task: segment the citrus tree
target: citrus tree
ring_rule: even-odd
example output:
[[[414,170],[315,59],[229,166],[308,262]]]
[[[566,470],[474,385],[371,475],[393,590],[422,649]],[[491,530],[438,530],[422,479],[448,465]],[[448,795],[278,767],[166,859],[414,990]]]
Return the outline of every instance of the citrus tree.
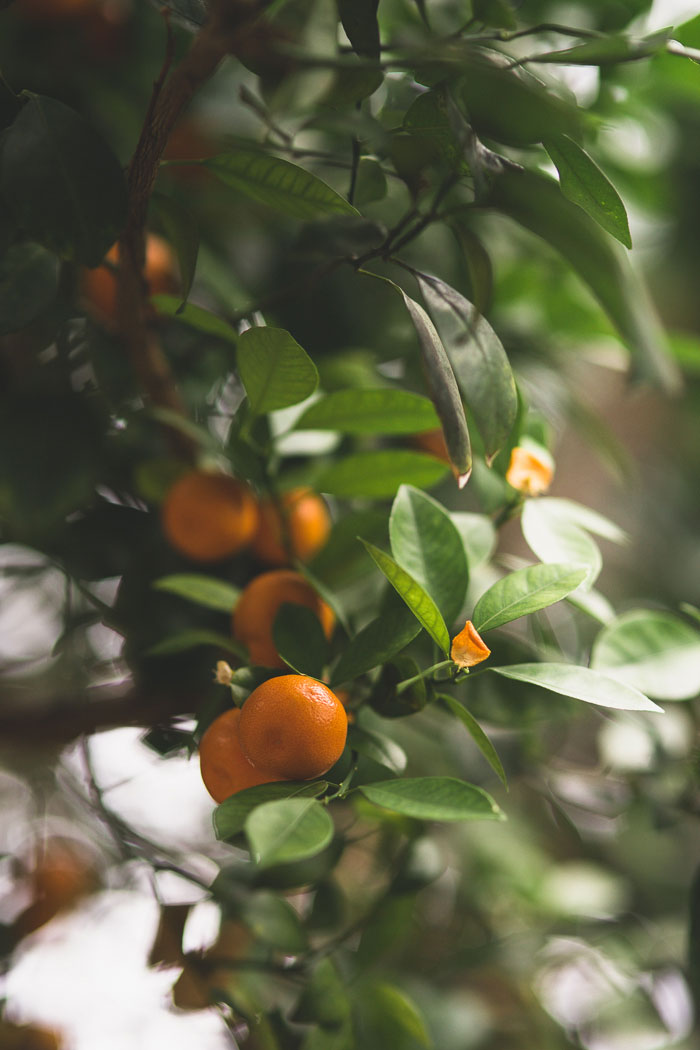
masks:
[[[682,939],[693,864],[684,831],[698,802],[691,763],[692,704],[700,685],[699,591],[667,550],[668,573],[633,566],[623,546],[638,530],[634,454],[614,436],[617,411],[604,394],[622,372],[666,407],[699,372],[696,342],[666,335],[639,271],[622,191],[641,219],[674,212],[659,172],[631,162],[625,133],[691,128],[700,97],[700,21],[652,32],[645,0],[571,5],[564,25],[548,2],[379,0],[134,0],[15,0],[2,11],[0,114],[1,519],[8,614],[32,591],[53,604],[55,633],[45,651],[6,666],[0,722],[7,739],[51,743],[34,772],[44,786],[64,746],[79,747],[84,767],[72,818],[105,828],[100,858],[85,859],[67,837],[48,836],[13,872],[30,899],[4,922],[3,943],[9,975],[35,933],[110,877],[128,886],[134,864],[177,875],[218,908],[219,932],[197,951],[182,940],[192,905],[162,902],[149,965],[173,968],[172,1001],[179,1011],[213,1011],[232,1045],[268,1050],[441,1047],[672,1046],[690,1037],[697,961]],[[146,834],[109,803],[91,760],[91,737],[114,726],[138,725],[164,765],[190,757],[214,801],[205,877],[189,855]],[[19,1025],[7,998],[6,1045],[59,1045],[52,1034]],[[586,480],[593,460],[617,476],[612,515]],[[679,835],[642,874],[656,819]],[[610,836],[636,819],[638,832],[614,849]],[[669,324],[693,329],[693,311],[679,309]],[[564,474],[557,443],[569,441]]]

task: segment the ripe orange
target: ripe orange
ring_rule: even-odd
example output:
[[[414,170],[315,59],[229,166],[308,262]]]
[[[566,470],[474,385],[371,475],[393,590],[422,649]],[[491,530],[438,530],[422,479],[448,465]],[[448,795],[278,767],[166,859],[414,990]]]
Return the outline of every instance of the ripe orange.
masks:
[[[215,719],[203,734],[199,748],[201,776],[206,788],[215,801],[220,803],[233,794],[246,788],[286,778],[252,764],[241,749],[239,738],[239,723],[242,712],[237,708],[232,708]]]
[[[108,324],[114,324],[117,318],[117,280],[115,268],[119,266],[120,254],[119,245],[115,243],[106,255],[104,263],[93,269],[84,269],[81,279],[81,296],[89,312],[100,320]],[[146,243],[146,257],[144,271],[144,277],[148,284],[150,294],[175,293],[179,288],[178,271],[175,256],[168,242],[156,235],[148,233]]]
[[[254,495],[246,484],[225,474],[194,470],[182,476],[170,488],[162,506],[162,525],[169,543],[179,552],[196,561],[215,561],[233,554],[248,544],[254,534],[258,520],[257,504]]]
[[[291,674],[269,679],[255,689],[244,703],[240,723],[240,741],[243,751],[254,764],[265,764],[278,775],[290,779],[306,780],[319,776],[328,771],[340,757],[344,749],[347,732],[347,717],[341,702],[327,686],[308,676]]]
[[[260,523],[252,544],[252,550],[260,560],[272,565],[288,565],[292,556],[306,563],[326,543],[331,525],[330,516],[324,500],[309,488],[296,488],[283,494],[278,502],[270,499],[260,501]]]
[[[254,578],[243,591],[233,613],[233,636],[247,647],[252,663],[265,666],[282,668],[286,666],[277,653],[272,634],[274,622],[280,607],[285,603],[297,604],[309,608],[318,616],[325,634],[330,638],[335,622],[334,613],[300,574],[292,570],[280,569],[264,573]]]
[[[83,897],[89,894],[97,886],[97,875],[91,858],[83,848],[67,839],[52,837],[42,843],[34,860],[29,875],[29,885],[32,895],[32,903],[15,919],[14,928],[17,935],[23,937],[47,923],[59,913],[70,909]]]

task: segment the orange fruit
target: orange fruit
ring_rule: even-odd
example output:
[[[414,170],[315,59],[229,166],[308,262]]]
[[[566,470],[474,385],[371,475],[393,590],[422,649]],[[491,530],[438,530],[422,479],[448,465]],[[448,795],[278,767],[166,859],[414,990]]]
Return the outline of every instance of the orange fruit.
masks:
[[[285,603],[301,605],[310,609],[318,616],[325,634],[330,638],[335,622],[334,613],[300,574],[290,569],[279,569],[264,573],[254,578],[243,591],[233,613],[233,636],[247,647],[252,663],[264,666],[282,668],[286,666],[277,653],[272,634],[274,622],[280,607]]]
[[[224,474],[195,470],[185,474],[175,482],[169,490],[162,506],[162,525],[169,543],[179,552],[196,561],[212,561],[221,559],[238,551],[248,544],[256,529],[258,518],[257,502],[250,488],[245,483]]]
[[[291,674],[269,679],[256,688],[245,701],[241,714],[239,735],[242,749],[253,764],[264,764],[279,776],[289,779],[305,780],[320,776],[331,768],[343,753],[347,732],[347,717],[341,701],[327,686],[308,676]]]
[[[326,542],[331,528],[330,516],[324,500],[309,488],[296,488],[283,494],[278,502],[269,498],[259,503],[260,517],[258,529],[252,544],[252,550],[259,559],[269,564],[281,566],[288,564],[293,556],[304,562],[309,561]]]
[[[105,257],[105,262],[96,268],[83,270],[81,281],[81,296],[89,312],[100,320],[112,325],[117,319],[117,278],[115,270],[119,264],[120,257],[119,244],[114,244]],[[146,256],[144,270],[144,277],[148,284],[150,294],[175,293],[179,288],[178,269],[174,253],[169,244],[162,238],[154,234],[148,233],[146,243]]]
[[[97,887],[97,875],[92,860],[78,844],[59,837],[52,837],[42,843],[32,865],[29,875],[29,887],[32,893],[32,902],[16,919],[14,925],[15,931],[21,938],[41,927],[59,913],[70,909]]]
[[[63,1043],[58,1033],[52,1030],[34,1025],[16,1025],[11,1022],[0,1020],[0,1046],[5,1050],[60,1050]]]
[[[201,739],[199,749],[201,776],[207,790],[216,802],[220,803],[233,794],[247,788],[283,779],[277,774],[255,766],[249,761],[241,748],[239,738],[239,723],[242,712],[237,708],[232,708],[215,719],[207,729]]]

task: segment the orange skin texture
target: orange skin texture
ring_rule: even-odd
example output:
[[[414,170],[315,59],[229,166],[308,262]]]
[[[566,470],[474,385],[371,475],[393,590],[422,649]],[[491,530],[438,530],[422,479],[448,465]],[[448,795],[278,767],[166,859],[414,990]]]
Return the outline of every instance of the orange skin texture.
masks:
[[[254,764],[265,762],[277,775],[288,779],[305,780],[320,776],[335,764],[343,752],[347,734],[347,716],[341,701],[327,686],[307,676],[291,674],[270,679],[258,686],[246,700],[241,713],[240,740],[243,751]]]
[[[219,803],[234,794],[247,788],[284,779],[277,774],[255,766],[249,761],[241,748],[239,737],[240,709],[232,708],[216,718],[207,729],[201,739],[199,748],[201,776],[207,790],[214,800]]]
[[[84,270],[81,277],[81,295],[86,307],[92,315],[107,325],[115,325],[118,316],[116,267],[118,268],[120,259],[119,246],[115,243],[104,258],[107,265],[102,264],[96,268]],[[144,270],[144,277],[148,285],[150,295],[176,293],[179,286],[177,265],[174,253],[167,242],[157,235],[148,233],[146,243],[146,256]]]
[[[549,488],[553,479],[553,471],[551,465],[526,448],[517,446],[512,449],[509,465],[505,477],[507,482],[514,488],[527,496],[536,496],[545,493]]]
[[[233,637],[247,647],[252,663],[268,667],[282,668],[286,666],[277,653],[272,634],[273,624],[280,608],[285,602],[309,607],[318,617],[326,637],[330,638],[335,622],[334,613],[300,574],[292,570],[278,569],[257,576],[244,589],[233,612]]]
[[[172,547],[193,560],[202,562],[219,560],[235,553],[247,545],[254,535],[258,521],[257,502],[252,492],[246,484],[227,475],[195,470],[180,477],[169,490],[161,509],[163,531]]]
[[[279,502],[270,499],[259,502],[260,523],[252,544],[252,551],[262,561],[270,565],[286,566],[294,556],[304,562],[309,561],[325,544],[331,528],[330,516],[324,500],[309,488],[297,488],[283,494]]]

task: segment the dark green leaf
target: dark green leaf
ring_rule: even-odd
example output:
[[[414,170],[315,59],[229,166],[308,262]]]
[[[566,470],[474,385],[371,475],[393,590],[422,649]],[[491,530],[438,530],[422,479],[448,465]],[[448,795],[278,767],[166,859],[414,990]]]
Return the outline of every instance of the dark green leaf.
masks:
[[[296,954],[308,947],[307,938],[298,913],[287,900],[271,892],[261,891],[251,895],[246,901],[242,917],[257,939],[273,946],[277,951]]]
[[[446,283],[433,277],[419,278],[419,286],[446,348],[462,393],[473,414],[482,437],[488,462],[506,443],[517,415],[517,393],[509,361],[500,340],[490,325],[469,301]]]
[[[700,691],[700,632],[678,617],[662,611],[638,609],[629,611],[604,627],[595,640],[591,657],[591,666],[659,700],[685,700],[696,696]]]
[[[355,678],[380,665],[384,664],[408,645],[417,635],[421,628],[420,623],[395,591],[391,589],[381,606],[379,616],[368,624],[360,631],[341,655],[332,675],[332,684],[337,685]]]
[[[328,785],[323,781],[302,782],[280,781],[245,789],[233,795],[215,808],[213,815],[213,822],[217,839],[228,840],[243,831],[247,817],[255,808],[264,803],[292,797],[314,797],[322,793]]]
[[[494,181],[490,199],[490,204],[548,242],[562,254],[594,294],[635,356],[640,375],[670,391],[677,389],[679,378],[677,367],[668,353],[656,314],[644,286],[630,268],[625,258],[594,222],[578,207],[564,197],[555,180],[530,170],[517,173],[506,171]]]
[[[121,167],[116,157],[88,121],[75,111],[56,99],[32,94],[3,138],[0,160],[0,184],[3,195],[19,223],[29,236],[63,256],[89,266],[97,266],[123,228],[126,214],[126,186]]]
[[[232,153],[219,155],[203,162],[208,169],[229,186],[254,200],[282,211],[292,217],[303,219],[313,219],[322,215],[345,214],[358,215],[357,210],[327,184],[304,168],[261,151],[238,148]]]
[[[477,721],[469,711],[453,697],[447,694],[439,694],[438,699],[447,707],[450,712],[462,722],[482,754],[507,788],[506,776],[499,757],[493,745]]]
[[[477,602],[472,617],[476,630],[481,633],[493,629],[520,617],[548,607],[564,598],[573,591],[586,579],[587,569],[573,567],[569,564],[556,564],[551,563],[537,565],[518,570],[504,577],[486,591]]]
[[[296,1023],[309,1024],[317,1024],[324,1028],[335,1028],[350,1017],[350,1004],[344,982],[330,959],[322,959],[316,967],[303,991],[293,1015],[293,1019]]]
[[[318,679],[322,677],[323,671],[329,657],[329,649],[328,642],[318,618],[311,609],[295,604],[283,603],[277,614],[273,626],[273,640],[280,657],[296,672]]]
[[[362,786],[358,789],[370,801],[389,810],[422,820],[455,821],[478,819],[504,820],[504,815],[493,799],[481,789],[464,781],[450,777],[420,777],[422,778],[392,780]]]
[[[182,304],[180,297],[161,294],[152,297],[151,301],[159,314],[170,316],[179,322],[195,329],[205,334],[225,341],[235,346],[238,340],[237,333],[228,323],[211,312],[193,304],[187,304],[181,309]]]
[[[208,646],[217,648],[225,652],[236,656],[240,659],[247,661],[247,655],[242,647],[232,639],[214,631],[203,629],[187,629],[174,634],[150,647],[147,652],[149,656],[164,656],[184,652],[202,646]]]
[[[364,156],[359,159],[357,171],[354,200],[359,207],[385,198],[387,193],[387,180],[378,160],[373,157]]]
[[[298,860],[317,854],[331,841],[333,834],[333,823],[326,808],[314,799],[304,798],[289,798],[264,803],[255,808],[246,818],[245,829],[254,861],[261,867]]]
[[[516,21],[512,5],[508,0],[473,0],[472,11],[475,18],[486,25],[504,29],[516,29]]]
[[[448,513],[435,499],[410,486],[401,486],[392,506],[389,527],[392,553],[397,563],[404,569],[427,591],[443,614],[447,622],[453,621],[459,613],[464,602],[468,580],[468,570],[464,547],[461,538]]]
[[[356,725],[350,725],[348,731],[348,743],[352,750],[369,758],[397,774],[401,774],[406,766],[406,756],[402,748],[391,739],[366,730]]]
[[[10,246],[0,260],[0,335],[4,335],[21,329],[39,317],[52,303],[57,293],[59,284],[60,264],[57,257],[37,244],[26,242]]]
[[[372,558],[420,623],[444,652],[449,655],[450,641],[448,631],[443,618],[436,604],[423,587],[419,584],[387,554],[368,542],[362,541]]]
[[[466,264],[473,303],[477,314],[485,313],[491,302],[493,290],[493,269],[489,254],[479,238],[466,226],[455,221],[452,225],[452,230],[458,242]]]
[[[382,450],[357,453],[338,460],[320,473],[315,480],[316,490],[346,498],[389,498],[394,496],[401,484],[406,483],[425,488],[431,487],[443,478],[448,468],[444,463],[430,456],[407,450]]]
[[[378,0],[338,0],[338,7],[343,28],[354,49],[355,53],[361,56],[378,59],[380,55],[380,37],[377,19]]]
[[[500,675],[540,687],[556,693],[605,707],[622,710],[657,711],[662,710],[638,690],[611,677],[585,667],[560,663],[529,663],[489,669]]]
[[[581,207],[604,229],[628,248],[632,247],[627,215],[624,204],[612,184],[587,153],[577,143],[563,135],[555,139],[545,140],[544,146],[558,171],[562,193],[571,201]]]
[[[178,259],[182,287],[181,303],[187,300],[193,283],[199,248],[199,235],[197,223],[192,213],[179,205],[175,200],[161,193],[154,193],[151,198],[151,207],[155,210],[156,221],[164,235],[174,248]]]
[[[239,372],[248,395],[251,411],[256,414],[262,414],[296,404],[312,394],[318,384],[318,373],[311,358],[286,330],[266,326],[250,328],[239,337],[237,356]]]
[[[160,578],[152,584],[155,589],[174,594],[200,605],[221,611],[230,613],[235,605],[240,594],[239,589],[226,582],[208,576],[196,574],[178,574]]]
[[[388,388],[339,390],[326,395],[309,406],[295,424],[295,429],[312,429],[331,430],[357,434],[368,433],[401,434],[414,433],[438,427],[439,421],[430,399],[409,391]]]

